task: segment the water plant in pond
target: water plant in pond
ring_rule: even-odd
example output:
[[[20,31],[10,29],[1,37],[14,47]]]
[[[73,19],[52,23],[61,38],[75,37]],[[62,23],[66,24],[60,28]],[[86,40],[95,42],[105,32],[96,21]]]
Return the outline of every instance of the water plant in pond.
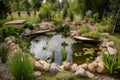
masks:
[[[89,55],[87,54],[93,55],[95,53],[94,49],[90,48],[91,49],[87,48],[83,48],[84,54],[85,55]]]
[[[104,63],[104,65],[109,72],[110,75],[117,74],[119,76],[120,76],[119,71],[120,73],[120,57],[119,59],[120,56],[118,55],[110,55],[109,52],[104,51],[102,54],[102,59]]]
[[[9,69],[10,73],[14,76],[16,80],[32,80],[33,77],[34,63],[31,59],[30,61],[29,55],[19,50],[17,50],[15,54],[14,52],[14,54],[10,56],[10,63],[9,61],[10,64]]]
[[[8,48],[4,46],[3,45],[0,49],[0,56],[2,63],[5,63],[7,61],[8,55]]]
[[[68,53],[67,52],[65,49],[61,49],[61,53],[63,61],[66,59]]]

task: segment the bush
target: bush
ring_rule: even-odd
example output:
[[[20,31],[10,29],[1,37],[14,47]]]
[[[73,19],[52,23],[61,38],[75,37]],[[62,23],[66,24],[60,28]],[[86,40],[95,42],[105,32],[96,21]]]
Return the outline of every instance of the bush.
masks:
[[[85,25],[81,27],[78,31],[79,34],[82,34],[90,32],[91,30],[88,25]]]
[[[18,50],[17,52],[13,54],[10,58],[10,64],[9,68],[10,72],[15,78],[17,80],[32,80],[33,77],[34,65],[33,61],[30,60],[29,55]]]
[[[29,28],[30,30],[34,30],[35,29],[33,25],[33,24],[30,23],[26,23],[24,28]]]
[[[72,72],[63,71],[59,72],[56,76],[56,79],[59,80],[75,80],[75,77],[73,73]]]
[[[85,36],[90,38],[99,39],[102,35],[102,34],[96,31],[92,31],[88,33],[83,34],[85,35]]]
[[[13,36],[18,37],[23,31],[23,29],[19,27],[15,26],[3,26],[5,27],[1,27],[0,30],[0,35],[4,38],[9,36]]]
[[[3,45],[0,49],[0,55],[2,63],[5,63],[7,61],[8,57],[8,48],[4,46]]]
[[[120,76],[119,71],[120,73],[120,59],[118,55],[112,55],[112,56],[107,52],[103,52],[102,55],[102,59],[104,63],[104,65],[109,72],[110,75],[117,74],[119,76]]]

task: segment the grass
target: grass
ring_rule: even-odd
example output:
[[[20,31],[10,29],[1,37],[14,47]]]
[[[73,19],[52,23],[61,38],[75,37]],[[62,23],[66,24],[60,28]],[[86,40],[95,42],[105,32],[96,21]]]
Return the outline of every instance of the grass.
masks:
[[[13,12],[12,14],[13,16],[14,21],[15,20],[19,19],[17,20],[26,20],[27,23],[32,23],[32,24],[40,22],[39,21],[38,13],[37,12],[36,17],[32,11],[31,12],[31,16],[28,16],[26,11],[22,11],[21,14],[20,18],[17,13],[18,12]],[[12,19],[12,17],[10,15],[6,18],[8,19]]]
[[[117,48],[119,54],[120,52],[120,34],[118,33],[116,33],[109,37],[109,39],[113,41],[114,41],[115,45],[116,49]]]

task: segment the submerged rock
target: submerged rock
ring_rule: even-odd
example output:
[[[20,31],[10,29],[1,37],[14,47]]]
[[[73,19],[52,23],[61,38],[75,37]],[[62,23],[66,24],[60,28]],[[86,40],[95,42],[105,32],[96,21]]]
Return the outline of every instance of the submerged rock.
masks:
[[[59,67],[56,63],[52,63],[50,69],[50,73],[54,74],[58,74],[56,73],[60,72],[60,68]]]

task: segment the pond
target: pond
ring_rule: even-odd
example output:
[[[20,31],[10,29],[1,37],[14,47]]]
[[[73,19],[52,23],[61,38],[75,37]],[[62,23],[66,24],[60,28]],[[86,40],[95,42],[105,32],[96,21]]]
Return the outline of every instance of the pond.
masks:
[[[61,63],[63,60],[63,58],[61,54],[61,50],[65,50],[67,53],[66,60],[72,63],[75,63],[80,64],[85,63],[85,62],[90,60],[94,60],[94,59],[97,55],[98,47],[95,46],[97,45],[82,43],[84,42],[77,41],[69,36],[65,36],[62,34],[54,32],[50,33],[48,33],[44,35],[38,36],[31,41],[30,52],[34,54],[35,56],[35,58],[43,60],[46,60],[48,62],[54,62],[58,64],[62,64]],[[89,48],[93,49],[95,53],[91,55],[92,54],[84,54],[84,53],[83,49],[85,48]]]

